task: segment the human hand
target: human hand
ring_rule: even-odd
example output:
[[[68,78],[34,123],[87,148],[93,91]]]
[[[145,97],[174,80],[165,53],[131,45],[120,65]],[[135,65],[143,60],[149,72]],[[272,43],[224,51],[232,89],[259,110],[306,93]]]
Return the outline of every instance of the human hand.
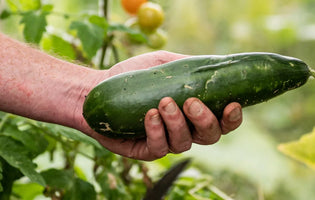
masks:
[[[225,108],[222,119],[219,121],[211,111],[198,98],[190,98],[185,101],[182,110],[177,106],[174,100],[169,97],[164,97],[160,102],[158,108],[153,108],[147,112],[144,123],[147,137],[143,139],[130,140],[122,139],[112,139],[97,133],[90,128],[85,121],[82,122],[83,126],[81,130],[97,140],[106,148],[115,153],[131,158],[145,160],[153,160],[164,156],[168,153],[180,153],[189,150],[193,142],[204,145],[212,144],[218,141],[222,134],[225,134],[237,128],[241,123],[242,119],[241,106],[237,103],[231,103]],[[164,51],[158,51],[151,53],[143,54],[119,63],[105,73],[105,79],[118,74],[129,71],[149,68],[158,65],[186,57],[186,55],[172,53]],[[191,128],[187,122],[185,116],[188,118],[192,125]]]
[[[134,57],[119,63],[109,70],[96,70],[57,59],[10,38],[0,33],[0,87],[0,110],[37,120],[71,127],[81,131],[94,138],[110,151],[128,157],[144,160],[153,160],[161,157],[170,152],[179,153],[188,150],[193,142],[200,144],[213,144],[224,134],[238,127],[242,120],[240,104],[232,103],[225,108],[222,120],[218,121],[209,109],[196,98],[189,98],[183,106],[182,111],[170,97],[163,98],[157,108],[153,108],[147,112],[145,119],[146,139],[134,140],[111,139],[95,132],[89,127],[82,114],[82,109],[85,97],[98,83],[114,75],[128,71],[148,68],[186,57],[186,55],[176,54],[164,51],[159,51]],[[184,116],[192,122],[193,126],[189,127]]]

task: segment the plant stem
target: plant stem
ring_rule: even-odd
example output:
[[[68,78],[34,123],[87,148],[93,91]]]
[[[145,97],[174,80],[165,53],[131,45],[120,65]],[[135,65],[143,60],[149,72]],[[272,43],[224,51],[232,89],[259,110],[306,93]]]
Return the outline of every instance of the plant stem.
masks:
[[[108,48],[111,46],[114,36],[115,35],[109,34],[108,34],[106,39],[105,39],[102,47],[102,51],[99,67],[101,69],[105,69],[104,62]]]
[[[104,69],[104,61],[109,44],[109,36],[107,33],[105,40],[103,42],[102,48],[100,61],[99,66],[100,69]],[[99,0],[99,5],[102,6],[102,12],[99,14],[106,19],[107,23],[109,22],[108,13],[109,4],[108,0]]]
[[[103,43],[101,50],[101,55],[100,59],[99,66],[100,69],[104,69],[108,67],[105,66],[110,64],[104,64],[104,61],[109,60],[110,54],[108,53],[108,49],[111,48],[115,60],[115,64],[119,62],[119,54],[116,47],[113,44],[114,34],[112,33],[107,33],[106,37]],[[109,0],[99,0],[100,3],[98,4],[101,6],[102,10],[103,11],[99,14],[106,19],[107,23],[109,23]]]
[[[104,42],[102,46],[101,58],[100,59],[99,65],[99,69],[104,69],[103,63],[104,63],[105,56],[107,48],[107,42]]]
[[[108,6],[109,8],[108,4],[108,0],[103,0],[103,13],[105,18],[108,19]]]
[[[119,54],[115,45],[113,43],[112,46],[111,45],[113,54],[115,61],[115,63],[118,63],[120,61],[119,56]]]

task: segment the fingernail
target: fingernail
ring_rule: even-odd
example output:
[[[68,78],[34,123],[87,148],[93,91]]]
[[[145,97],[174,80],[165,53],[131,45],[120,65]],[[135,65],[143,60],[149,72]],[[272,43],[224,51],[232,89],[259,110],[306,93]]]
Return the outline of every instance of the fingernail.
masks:
[[[200,102],[196,100],[192,102],[189,108],[189,113],[194,116],[196,116],[200,115],[203,109],[202,110],[202,106]]]
[[[171,114],[175,112],[176,110],[176,106],[174,102],[171,102],[167,104],[164,108],[165,111],[169,114]]]
[[[150,119],[150,120],[153,125],[157,125],[161,123],[161,118],[159,114],[154,114],[156,115],[152,115]]]
[[[234,108],[236,109],[232,110],[229,116],[229,121],[233,122],[238,121],[241,117],[241,112],[240,108]]]

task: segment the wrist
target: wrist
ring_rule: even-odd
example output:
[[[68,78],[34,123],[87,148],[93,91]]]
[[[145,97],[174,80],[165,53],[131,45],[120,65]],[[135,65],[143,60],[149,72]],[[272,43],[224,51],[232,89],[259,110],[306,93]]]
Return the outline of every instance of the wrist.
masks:
[[[109,77],[107,70],[96,70],[80,66],[76,66],[78,67],[78,74],[74,75],[73,80],[71,86],[72,93],[67,100],[69,106],[66,106],[71,110],[66,112],[64,116],[68,115],[67,119],[68,119],[67,123],[63,125],[65,125],[76,129],[86,133],[90,131],[90,128],[86,122],[83,116],[83,105],[86,97],[91,90],[99,83]]]
[[[77,65],[55,58],[17,41],[0,34],[0,98],[0,110],[41,121],[59,124],[75,128],[80,130],[83,128],[77,123],[83,121],[82,112],[82,108],[85,96],[99,82],[107,78],[107,71],[100,71]]]

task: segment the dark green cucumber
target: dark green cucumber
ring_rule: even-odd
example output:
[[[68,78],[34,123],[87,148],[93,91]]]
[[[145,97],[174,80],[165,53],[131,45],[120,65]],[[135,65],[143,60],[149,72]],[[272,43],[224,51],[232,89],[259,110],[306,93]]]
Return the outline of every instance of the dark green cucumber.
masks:
[[[102,82],[91,91],[86,98],[83,109],[83,114],[89,126],[97,132],[109,137],[130,138],[145,137],[144,120],[145,114],[149,109],[157,107],[162,97],[172,97],[181,108],[186,99],[190,97],[196,97],[203,101],[219,119],[221,117],[224,107],[231,102],[238,102],[244,107],[266,101],[285,92],[301,86],[306,83],[310,76],[314,76],[314,72],[302,61],[298,59],[270,53],[243,53],[224,56],[198,56],[186,58],[144,70],[139,70],[121,74],[110,78]]]

